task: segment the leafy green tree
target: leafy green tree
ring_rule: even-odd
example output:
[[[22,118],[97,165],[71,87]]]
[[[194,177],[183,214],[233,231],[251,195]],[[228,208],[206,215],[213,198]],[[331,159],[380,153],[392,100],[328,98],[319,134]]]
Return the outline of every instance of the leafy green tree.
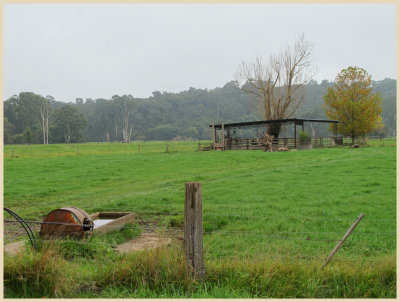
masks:
[[[32,142],[32,132],[29,126],[24,130],[23,135],[25,139],[25,141],[27,144],[31,144]]]
[[[13,141],[14,139],[15,144],[24,144],[26,143],[25,138],[23,134],[17,134],[15,135]]]
[[[77,108],[69,104],[55,111],[54,130],[54,138],[56,142],[63,142],[70,143],[83,142],[84,140],[83,132],[86,126],[87,126],[87,122],[83,114],[79,112]]]
[[[382,101],[380,95],[372,93],[373,86],[371,76],[364,69],[356,67],[349,67],[340,72],[336,78],[335,83],[333,87],[329,87],[327,93],[324,98],[325,102],[326,115],[331,119],[342,121],[338,126],[338,132],[344,135],[352,138],[352,144],[357,137],[365,135],[383,126],[381,117],[382,107]],[[330,129],[333,130],[333,124]]]
[[[11,144],[14,142],[13,135],[14,130],[14,126],[9,122],[7,117],[4,117],[4,144]]]

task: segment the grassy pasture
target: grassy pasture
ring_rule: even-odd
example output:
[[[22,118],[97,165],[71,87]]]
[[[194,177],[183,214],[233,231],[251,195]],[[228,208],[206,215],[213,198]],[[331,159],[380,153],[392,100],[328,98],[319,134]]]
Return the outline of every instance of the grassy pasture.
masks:
[[[83,270],[76,263],[85,263],[86,274],[102,288],[102,297],[315,297],[395,297],[396,209],[395,141],[390,144],[385,139],[385,147],[317,149],[305,151],[265,153],[260,151],[197,152],[197,142],[143,142],[138,153],[138,143],[124,144],[96,144],[33,146],[4,146],[4,204],[24,218],[31,220],[40,220],[51,210],[65,206],[77,206],[90,213],[102,211],[168,212],[167,216],[153,215],[161,226],[179,225],[182,220],[185,181],[197,181],[202,182],[204,227],[204,246],[207,268],[210,275],[204,284],[190,287],[184,277],[183,268],[178,265],[175,271],[183,273],[172,278],[180,278],[175,291],[168,289],[168,278],[155,287],[145,283],[132,289],[133,279],[146,277],[120,274],[120,279],[110,279],[112,267],[119,261],[130,263],[131,258],[101,253],[97,262],[88,264],[83,257],[65,264],[73,275]],[[361,212],[366,215],[351,236],[334,258],[330,271],[333,275],[316,269]],[[303,280],[306,287],[279,288],[279,282],[286,284],[288,280],[264,280],[266,275],[278,274],[287,269],[295,282],[295,275]],[[342,291],[334,290],[334,286],[343,286],[341,278],[354,278],[355,284]],[[85,297],[95,295],[89,290],[79,292],[58,294],[63,296]],[[15,272],[15,264],[6,257],[5,271]],[[110,275],[101,275],[99,267],[101,262],[106,265]],[[139,255],[144,262],[158,262],[148,255]],[[26,255],[32,262],[39,261],[43,255]],[[25,296],[17,288],[9,296]],[[167,263],[173,258],[165,256]],[[174,261],[179,264],[179,254]],[[368,269],[375,268],[373,275]],[[165,152],[168,143],[170,152]],[[244,280],[236,282],[238,276]],[[52,296],[56,293],[43,293]]]

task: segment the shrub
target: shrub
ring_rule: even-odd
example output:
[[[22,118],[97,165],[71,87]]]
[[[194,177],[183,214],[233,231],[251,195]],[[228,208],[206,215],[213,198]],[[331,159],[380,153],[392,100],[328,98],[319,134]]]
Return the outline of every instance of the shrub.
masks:
[[[15,144],[24,144],[26,143],[25,136],[22,134],[17,134],[16,136],[15,134],[14,140]]]
[[[299,142],[302,144],[306,144],[311,142],[311,138],[309,134],[307,132],[303,131],[299,133]]]

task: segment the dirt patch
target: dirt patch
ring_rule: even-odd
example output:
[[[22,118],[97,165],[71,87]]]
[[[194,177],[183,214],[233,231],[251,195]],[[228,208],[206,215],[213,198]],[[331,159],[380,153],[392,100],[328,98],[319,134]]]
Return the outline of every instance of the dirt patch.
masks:
[[[11,223],[7,223],[4,227],[4,241],[7,242],[11,242],[20,239],[28,237],[26,232],[20,224]],[[36,237],[40,229],[40,225],[38,224],[29,224],[30,227],[35,235]]]
[[[167,245],[171,242],[171,238],[165,237],[161,237],[155,233],[148,232],[140,234],[140,237],[131,240],[122,244],[121,244],[113,249],[121,253],[126,253],[133,252],[161,247]]]
[[[14,256],[23,251],[25,243],[25,241],[18,241],[16,242],[10,243],[4,246],[4,252],[10,255]]]

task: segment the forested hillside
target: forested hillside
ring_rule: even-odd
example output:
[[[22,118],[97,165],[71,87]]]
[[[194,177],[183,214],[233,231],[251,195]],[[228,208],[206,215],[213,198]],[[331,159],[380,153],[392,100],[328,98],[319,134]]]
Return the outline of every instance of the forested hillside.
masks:
[[[43,135],[43,129],[48,128],[48,143],[77,142],[93,142],[143,140],[202,139],[210,139],[211,133],[209,126],[212,122],[219,123],[225,123],[257,120],[262,119],[262,112],[258,109],[255,101],[241,91],[233,82],[228,82],[224,87],[207,90],[191,88],[180,93],[156,92],[149,98],[136,98],[132,95],[114,96],[110,99],[84,99],[77,98],[75,103],[68,104],[56,100],[50,96],[41,96],[31,92],[23,92],[6,100],[4,104],[4,140],[5,144],[18,143],[42,143],[46,140]],[[374,82],[376,92],[380,92],[383,102],[383,111],[382,115],[386,136],[394,136],[396,126],[396,80],[390,79]],[[320,83],[312,82],[307,87],[307,96],[295,117],[320,118],[326,118],[322,105],[324,96],[328,87],[333,84],[325,80]],[[328,135],[326,128],[319,128],[315,125],[314,129],[320,135]]]

